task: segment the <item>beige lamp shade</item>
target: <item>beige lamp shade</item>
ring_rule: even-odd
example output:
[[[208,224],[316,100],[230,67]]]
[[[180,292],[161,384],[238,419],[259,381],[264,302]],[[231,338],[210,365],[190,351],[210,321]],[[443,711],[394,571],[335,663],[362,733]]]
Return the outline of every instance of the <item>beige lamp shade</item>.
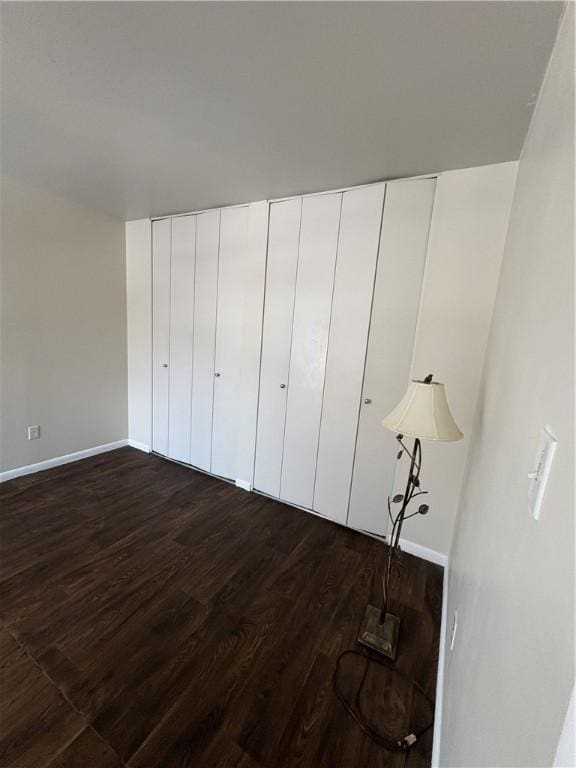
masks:
[[[428,382],[412,380],[400,403],[381,421],[383,426],[394,432],[423,439],[439,441],[456,441],[461,439],[463,435],[452,417],[446,398],[444,384],[432,381]]]

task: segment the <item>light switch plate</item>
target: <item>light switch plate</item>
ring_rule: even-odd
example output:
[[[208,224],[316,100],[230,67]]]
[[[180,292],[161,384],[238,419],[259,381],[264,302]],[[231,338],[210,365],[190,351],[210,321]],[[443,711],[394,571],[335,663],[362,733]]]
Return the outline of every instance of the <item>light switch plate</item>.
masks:
[[[535,462],[534,468],[528,475],[529,484],[528,489],[528,493],[529,507],[532,515],[535,520],[539,520],[544,495],[553,460],[558,442],[547,425],[542,430]]]
[[[39,439],[40,437],[40,426],[38,425],[28,426],[28,440],[32,440]]]
[[[458,626],[458,611],[456,608],[454,611],[450,642],[450,650],[453,651],[455,645],[456,637]]]

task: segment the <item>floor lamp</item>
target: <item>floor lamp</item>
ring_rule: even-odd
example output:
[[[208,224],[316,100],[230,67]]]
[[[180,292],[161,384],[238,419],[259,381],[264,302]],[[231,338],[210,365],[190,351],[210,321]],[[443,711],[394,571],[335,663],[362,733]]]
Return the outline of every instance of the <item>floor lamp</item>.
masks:
[[[442,441],[456,441],[463,437],[451,414],[446,398],[444,384],[434,381],[431,373],[423,380],[412,380],[400,403],[382,420],[382,425],[395,433],[399,446],[397,461],[406,453],[411,461],[404,493],[388,498],[388,512],[392,526],[389,538],[383,581],[383,608],[371,605],[367,606],[358,641],[394,660],[397,655],[400,619],[388,611],[392,570],[400,557],[400,539],[404,520],[419,514],[426,514],[429,510],[428,504],[420,504],[415,511],[407,511],[410,504],[415,498],[428,493],[420,488],[420,475],[422,463],[421,440]],[[406,446],[405,437],[414,437],[414,442],[411,449]],[[394,505],[400,505],[397,513],[393,512]]]

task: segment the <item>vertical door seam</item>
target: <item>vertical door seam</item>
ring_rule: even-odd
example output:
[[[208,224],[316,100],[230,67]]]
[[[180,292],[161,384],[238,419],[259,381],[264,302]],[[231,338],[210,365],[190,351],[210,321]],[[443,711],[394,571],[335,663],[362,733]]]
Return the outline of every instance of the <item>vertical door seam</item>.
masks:
[[[155,407],[155,390],[156,390],[154,378],[155,378],[155,321],[155,298],[154,294],[155,286],[154,263],[154,255],[155,251],[154,244],[154,228],[151,221],[151,290],[150,294],[151,302],[151,419],[150,448],[154,452],[154,441]]]
[[[331,294],[330,311],[327,335],[326,351],[324,359],[324,376],[323,381],[318,436],[314,469],[314,481],[311,506],[314,510],[316,488],[318,458],[320,449],[322,420],[324,408],[324,403],[326,376],[326,370],[330,346],[330,338],[332,322],[334,297],[335,292],[336,276],[340,246],[341,223],[344,193],[340,193],[340,205],[338,227],[336,242],[336,255],[334,265],[332,290]]]
[[[260,400],[261,386],[262,364],[266,300],[268,268],[269,248],[270,222],[270,206],[268,203],[267,219],[266,254],[265,259],[263,299],[261,313],[261,323],[260,344],[258,374],[257,397],[256,420],[256,427],[254,447],[254,457],[252,469],[252,487],[255,483],[256,471],[256,465],[258,446],[258,435],[260,420]]]
[[[192,429],[193,407],[194,381],[195,340],[196,295],[197,255],[197,237],[198,217],[194,215],[194,256],[193,260],[194,268],[194,276],[192,296],[192,312],[191,363],[190,402],[190,415],[189,419],[190,423],[189,454],[190,464],[192,464]]]
[[[170,216],[169,260],[168,261],[168,356],[168,379],[167,398],[166,451],[167,457],[170,452],[170,401],[171,379],[171,332],[172,310],[172,287],[171,283],[172,277],[172,219]]]
[[[430,242],[433,225],[433,221],[438,179],[434,177],[433,181],[434,187],[430,207],[430,214],[428,222],[428,227],[425,239],[425,254],[420,279],[418,304],[417,311],[416,320],[412,337],[412,350],[408,377],[409,381],[414,375],[414,366],[416,351],[416,342],[421,323],[424,294],[424,286],[426,277],[429,267],[429,256]],[[393,493],[395,488],[398,475],[398,463],[396,461],[393,472],[391,493]],[[389,521],[387,519],[387,531]]]
[[[284,412],[284,421],[282,435],[282,450],[280,468],[279,490],[278,497],[282,499],[282,482],[284,461],[286,428],[288,412],[288,408],[290,385],[290,374],[292,357],[295,304],[298,287],[298,275],[300,263],[300,248],[302,224],[303,212],[303,199],[301,196],[300,201],[299,224],[297,251],[296,271],[294,283],[294,291],[292,303],[292,315],[289,356],[288,361],[288,371],[286,379],[286,392]]]
[[[372,324],[372,315],[374,307],[374,301],[378,271],[380,267],[380,250],[384,220],[384,208],[385,208],[388,185],[384,184],[380,221],[378,241],[377,245],[376,266],[374,273],[369,319],[366,342],[362,380],[360,391],[360,400],[358,404],[358,413],[352,463],[352,469],[349,486],[346,513],[346,525],[348,525],[352,489],[354,477],[360,420],[362,415],[362,402],[364,395],[364,390],[366,375],[366,371]],[[386,532],[389,526],[386,525]]]
[[[218,241],[217,258],[216,281],[216,303],[214,329],[213,352],[213,359],[211,379],[212,394],[211,401],[211,418],[210,441],[210,470],[212,473],[213,455],[213,442],[214,420],[215,383],[216,350],[217,346],[218,321],[219,299],[220,256],[221,226],[221,209],[218,209]]]

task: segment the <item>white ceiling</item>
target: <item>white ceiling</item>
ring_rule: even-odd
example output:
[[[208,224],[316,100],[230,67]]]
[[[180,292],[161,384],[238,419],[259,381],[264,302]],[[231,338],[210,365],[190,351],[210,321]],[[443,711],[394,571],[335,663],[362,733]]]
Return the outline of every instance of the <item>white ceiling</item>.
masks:
[[[562,7],[558,2],[505,2],[269,2],[74,2],[2,3],[3,170],[119,218],[134,218],[352,185],[370,181],[517,159],[554,39]]]

